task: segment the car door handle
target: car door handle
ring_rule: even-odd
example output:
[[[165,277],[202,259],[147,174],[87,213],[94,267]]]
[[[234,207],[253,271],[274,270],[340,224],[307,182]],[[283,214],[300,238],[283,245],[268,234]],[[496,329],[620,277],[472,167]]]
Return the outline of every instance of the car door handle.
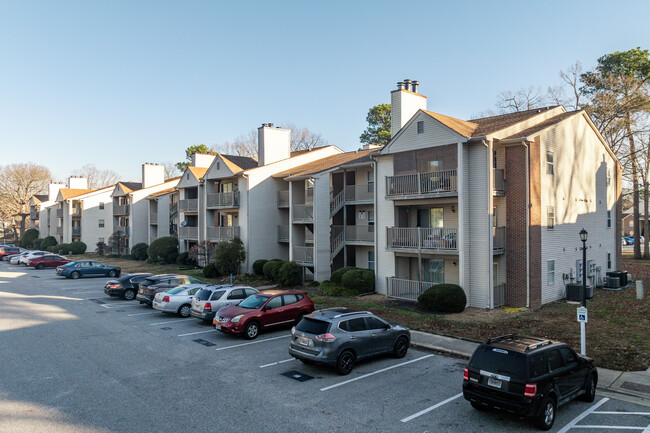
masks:
[[[285,310],[278,310],[278,312],[283,312]]]
[[[376,337],[377,334],[372,334],[372,337]]]
[[[350,336],[349,338],[350,340],[354,340],[356,338],[354,336]]]

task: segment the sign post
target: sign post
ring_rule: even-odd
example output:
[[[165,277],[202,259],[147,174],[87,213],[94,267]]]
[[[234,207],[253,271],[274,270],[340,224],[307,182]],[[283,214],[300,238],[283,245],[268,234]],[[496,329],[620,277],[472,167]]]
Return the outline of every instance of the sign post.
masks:
[[[588,311],[586,307],[578,307],[577,310],[577,320],[580,324],[581,336],[581,355],[586,356],[586,324],[588,321]]]

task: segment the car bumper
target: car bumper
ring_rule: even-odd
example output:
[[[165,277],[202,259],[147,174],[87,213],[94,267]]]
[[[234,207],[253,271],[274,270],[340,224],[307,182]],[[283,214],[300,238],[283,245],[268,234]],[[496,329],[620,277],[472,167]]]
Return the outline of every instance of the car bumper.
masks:
[[[537,416],[539,403],[536,400],[523,397],[519,400],[514,400],[503,398],[498,396],[485,393],[476,388],[464,381],[463,386],[463,395],[465,399],[472,402],[476,402],[484,404],[492,408],[501,410],[525,417]]]
[[[109,295],[110,296],[121,296],[122,294],[123,289],[115,289],[105,288],[104,290],[105,294]]]
[[[244,329],[244,324],[241,322],[233,323],[235,322],[227,321],[229,322],[224,322],[214,323],[213,321],[213,325],[216,329],[226,333],[238,335],[243,333]]]
[[[205,321],[210,322],[212,321],[215,315],[215,312],[205,312],[196,310],[192,308],[190,311],[191,316]]]
[[[178,309],[179,306],[175,304],[171,304],[168,302],[160,302],[154,299],[155,300],[151,303],[153,308],[162,312],[171,313],[175,313],[179,310]]]
[[[69,277],[70,273],[67,271],[60,270],[56,270],[56,274],[61,276],[68,277]]]
[[[295,358],[310,361],[316,363],[328,365],[336,365],[337,359],[336,353],[331,352],[325,349],[324,349],[317,353],[313,353],[309,351],[302,347],[295,345],[291,343],[288,350],[289,354],[290,355]]]
[[[140,294],[137,294],[136,296],[136,300],[143,302],[149,305],[153,304],[152,303],[152,301],[148,296]]]

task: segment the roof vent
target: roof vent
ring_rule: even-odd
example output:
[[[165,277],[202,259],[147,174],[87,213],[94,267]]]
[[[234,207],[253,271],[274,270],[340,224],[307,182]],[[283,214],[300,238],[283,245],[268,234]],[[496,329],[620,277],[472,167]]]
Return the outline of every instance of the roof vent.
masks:
[[[415,80],[413,81],[412,82],[412,90],[414,93],[418,93],[417,92],[419,84],[419,81]]]
[[[403,81],[405,89],[405,90],[410,91],[411,91],[411,79],[404,79]]]
[[[397,83],[397,89],[399,90],[403,90],[404,88],[404,83],[400,81],[400,82]]]

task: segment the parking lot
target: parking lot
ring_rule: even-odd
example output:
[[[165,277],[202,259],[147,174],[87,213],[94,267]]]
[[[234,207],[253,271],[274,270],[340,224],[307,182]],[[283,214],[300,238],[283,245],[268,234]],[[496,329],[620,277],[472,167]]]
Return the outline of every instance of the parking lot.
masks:
[[[0,338],[3,367],[0,374],[0,431],[25,431],[140,432],[233,430],[275,432],[367,432],[475,432],[536,431],[531,425],[515,417],[496,412],[477,412],[460,395],[464,361],[411,348],[404,360],[385,357],[359,363],[349,376],[340,376],[331,369],[303,364],[288,356],[289,328],[262,334],[252,342],[221,333],[193,318],[184,319],[158,312],[136,302],[107,297],[102,291],[106,278],[69,280],[57,277],[52,270],[39,271],[2,263],[0,269]],[[553,431],[636,431],[650,433],[650,408],[599,396],[594,403],[574,402],[560,408]]]

